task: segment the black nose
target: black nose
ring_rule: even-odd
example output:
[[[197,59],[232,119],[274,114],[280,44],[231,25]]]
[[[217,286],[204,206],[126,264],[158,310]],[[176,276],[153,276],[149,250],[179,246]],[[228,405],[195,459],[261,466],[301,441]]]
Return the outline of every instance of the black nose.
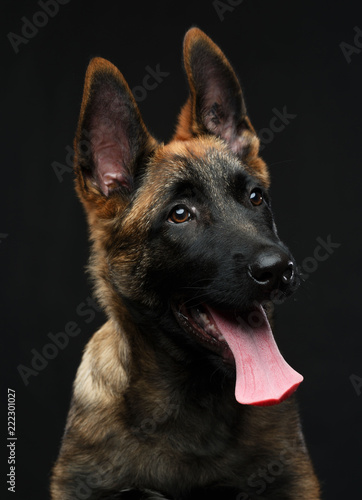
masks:
[[[294,269],[294,265],[289,256],[281,250],[276,250],[264,251],[258,254],[253,262],[249,266],[249,274],[262,288],[270,290],[276,289],[290,285],[293,281],[295,272]]]

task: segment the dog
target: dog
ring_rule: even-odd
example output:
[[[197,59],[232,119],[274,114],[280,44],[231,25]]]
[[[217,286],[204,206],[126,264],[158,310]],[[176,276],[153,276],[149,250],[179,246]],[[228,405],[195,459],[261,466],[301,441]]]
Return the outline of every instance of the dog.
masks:
[[[147,130],[131,91],[118,69],[103,58],[93,58],[88,66],[75,145],[75,186],[88,218],[92,248],[89,269],[95,284],[95,295],[109,318],[87,345],[74,384],[72,400],[59,456],[52,471],[51,500],[98,499],[223,499],[244,500],[257,498],[314,500],[320,498],[320,488],[303,439],[294,393],[303,378],[284,361],[274,340],[270,324],[273,300],[281,301],[295,291],[299,282],[297,267],[287,247],[279,240],[268,197],[269,176],[266,164],[259,155],[259,140],[249,119],[239,81],[221,49],[199,28],[191,28],[184,38],[184,63],[191,93],[181,111],[173,138],[168,144],[159,143]]]

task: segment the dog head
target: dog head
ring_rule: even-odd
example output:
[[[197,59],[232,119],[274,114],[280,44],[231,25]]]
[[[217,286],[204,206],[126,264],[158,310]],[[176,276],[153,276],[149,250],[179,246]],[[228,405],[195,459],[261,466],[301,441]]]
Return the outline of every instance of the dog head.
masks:
[[[83,100],[75,145],[76,156],[75,165],[77,190],[88,215],[93,249],[90,268],[97,283],[98,297],[110,316],[119,320],[126,304],[141,329],[152,336],[152,342],[171,343],[175,351],[191,353],[196,359],[206,353],[211,362],[240,368],[242,360],[236,358],[242,348],[232,345],[240,329],[249,330],[249,337],[261,331],[270,338],[269,328],[262,304],[276,297],[280,300],[295,290],[297,281],[294,259],[278,237],[271,210],[268,193],[269,177],[266,165],[259,155],[259,141],[247,115],[240,84],[231,66],[219,48],[200,29],[192,28],[186,35],[184,43],[184,61],[190,89],[190,95],[180,114],[174,138],[166,145],[158,143],[146,129],[132,94],[122,75],[111,63],[99,58],[92,60],[87,71]]]

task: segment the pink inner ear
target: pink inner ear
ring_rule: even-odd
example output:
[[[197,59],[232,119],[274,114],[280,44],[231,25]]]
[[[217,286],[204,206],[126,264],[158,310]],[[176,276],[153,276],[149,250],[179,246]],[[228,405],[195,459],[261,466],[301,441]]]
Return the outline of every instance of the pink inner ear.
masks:
[[[228,145],[233,152],[241,156],[248,147],[250,142],[250,134],[245,132],[248,127],[243,125],[243,119],[247,115],[239,82],[232,69],[220,54],[216,55],[210,48],[206,49],[199,46],[191,60],[191,67],[193,75],[193,81],[191,82],[200,112],[202,123],[209,132],[222,138]]]
[[[95,117],[92,121],[92,136],[91,140],[92,146],[95,171],[94,172],[95,182],[106,196],[114,189],[121,186],[131,189],[131,176],[126,166],[131,164],[130,151],[130,146],[128,141],[118,120],[112,121],[104,117]]]
[[[224,81],[215,68],[211,66],[206,73],[207,86],[204,90],[203,103],[204,117],[203,115],[204,124],[209,131],[225,140],[233,152],[239,153],[243,142],[237,132],[236,123],[238,119],[237,115],[241,115],[242,111],[240,101],[240,109],[234,109],[235,104],[230,102],[230,90],[227,85],[229,81]]]
[[[206,127],[209,131],[225,140],[233,152],[237,154],[241,154],[243,149],[247,144],[242,133],[238,134],[235,123],[233,114],[228,112],[227,105],[222,100],[219,94],[214,93],[214,95],[209,95],[210,100],[209,102],[213,104],[208,105],[208,111],[204,118],[204,122]]]

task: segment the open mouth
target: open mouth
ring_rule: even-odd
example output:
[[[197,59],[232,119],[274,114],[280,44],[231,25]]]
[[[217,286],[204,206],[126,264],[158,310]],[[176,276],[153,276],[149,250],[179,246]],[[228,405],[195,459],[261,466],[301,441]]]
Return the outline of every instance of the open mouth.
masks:
[[[225,362],[231,365],[235,365],[236,375],[235,397],[239,403],[260,406],[273,405],[281,402],[291,395],[304,378],[286,363],[281,354],[275,341],[270,325],[263,307],[258,303],[251,309],[242,313],[218,310],[206,304],[187,307],[184,302],[177,306],[173,306],[173,311],[178,322],[185,332],[194,336],[200,344],[222,357]]]
[[[175,315],[181,327],[188,332],[197,337],[198,341],[206,345],[211,350],[222,356],[224,360],[233,364],[234,360],[229,347],[224,337],[213,318],[209,313],[207,308],[203,305],[188,308],[185,304],[181,304],[178,308],[174,308]]]

